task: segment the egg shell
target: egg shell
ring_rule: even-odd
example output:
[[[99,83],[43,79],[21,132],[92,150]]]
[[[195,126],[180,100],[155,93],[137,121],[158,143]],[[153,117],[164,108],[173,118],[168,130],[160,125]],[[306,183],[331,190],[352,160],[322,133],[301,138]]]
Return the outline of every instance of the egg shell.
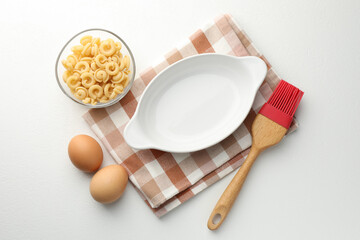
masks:
[[[103,159],[103,152],[98,142],[93,138],[87,135],[78,135],[73,137],[69,143],[68,147],[68,151],[69,157],[73,164],[79,169],[86,172],[93,172],[99,169],[102,163]]]
[[[120,198],[124,191],[126,187],[128,180],[128,175],[125,169],[120,165],[109,165],[99,170],[93,177],[90,183],[90,192],[93,198],[97,201],[101,203],[110,203],[115,201]]]

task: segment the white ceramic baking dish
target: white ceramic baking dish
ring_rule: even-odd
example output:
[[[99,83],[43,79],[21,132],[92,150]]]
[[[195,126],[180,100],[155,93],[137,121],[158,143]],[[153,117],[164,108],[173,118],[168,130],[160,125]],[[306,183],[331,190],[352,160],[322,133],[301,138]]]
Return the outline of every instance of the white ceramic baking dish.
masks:
[[[146,88],[140,100],[134,115],[126,127],[124,133],[125,141],[132,147],[136,149],[157,149],[170,152],[192,152],[206,148],[219,142],[228,136],[239,127],[247,115],[253,103],[257,91],[266,76],[267,68],[263,60],[257,57],[239,57],[216,54],[201,54],[184,59],[170,66],[156,76]]]

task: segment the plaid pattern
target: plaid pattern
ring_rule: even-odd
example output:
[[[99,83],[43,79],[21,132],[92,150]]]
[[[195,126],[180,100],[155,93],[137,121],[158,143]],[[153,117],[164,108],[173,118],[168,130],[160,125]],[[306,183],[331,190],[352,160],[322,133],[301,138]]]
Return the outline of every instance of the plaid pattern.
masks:
[[[181,48],[174,49],[165,55],[165,59],[158,64],[143,71],[135,81],[130,91],[119,103],[104,109],[93,109],[87,112],[83,117],[95,133],[101,140],[116,162],[124,166],[129,174],[129,178],[144,200],[158,217],[162,216],[231,172],[241,166],[248,153],[251,142],[250,128],[257,112],[270,96],[280,79],[266,59],[257,50],[243,31],[239,29],[230,15],[222,15],[206,27],[195,32]],[[249,55],[261,57],[266,63],[268,68],[267,75],[257,94],[252,108],[243,124],[232,134],[221,142],[207,149],[191,153],[170,153],[157,150],[134,150],[127,145],[123,137],[123,133],[125,126],[134,113],[140,96],[150,81],[165,68],[179,60],[192,55],[213,52],[238,56],[245,56]],[[291,132],[297,128],[296,119],[288,131]]]

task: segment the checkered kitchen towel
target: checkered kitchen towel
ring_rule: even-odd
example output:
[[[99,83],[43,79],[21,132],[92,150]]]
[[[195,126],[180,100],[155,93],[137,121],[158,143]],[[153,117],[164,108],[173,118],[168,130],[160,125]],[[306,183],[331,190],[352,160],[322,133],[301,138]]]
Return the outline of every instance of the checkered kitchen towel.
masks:
[[[250,127],[257,112],[270,96],[280,79],[266,60],[257,50],[243,31],[239,29],[230,15],[222,15],[204,28],[197,31],[187,39],[186,43],[180,48],[174,49],[166,55],[162,62],[143,71],[135,81],[130,91],[119,103],[105,109],[93,109],[85,114],[84,118],[94,132],[101,140],[116,162],[122,165],[129,172],[129,179],[155,214],[160,217],[195,195],[242,165],[251,144]],[[212,52],[240,56],[252,55],[260,57],[267,63],[268,73],[256,96],[252,109],[244,122],[234,133],[221,142],[207,149],[191,153],[177,154],[153,150],[134,150],[127,145],[123,137],[123,132],[127,123],[134,113],[139,99],[146,86],[163,69],[179,60],[189,56]],[[296,129],[297,125],[296,120],[288,132]]]

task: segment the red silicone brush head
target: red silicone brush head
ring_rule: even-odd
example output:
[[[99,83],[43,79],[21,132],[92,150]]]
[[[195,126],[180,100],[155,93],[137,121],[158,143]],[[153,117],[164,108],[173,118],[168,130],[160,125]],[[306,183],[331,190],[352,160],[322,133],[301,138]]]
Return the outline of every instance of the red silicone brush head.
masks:
[[[299,89],[283,80],[282,79],[277,86],[275,90],[269,99],[264,105],[259,112],[261,114],[267,117],[277,123],[288,129],[293,119],[293,117],[297,109],[301,99],[304,93]]]

